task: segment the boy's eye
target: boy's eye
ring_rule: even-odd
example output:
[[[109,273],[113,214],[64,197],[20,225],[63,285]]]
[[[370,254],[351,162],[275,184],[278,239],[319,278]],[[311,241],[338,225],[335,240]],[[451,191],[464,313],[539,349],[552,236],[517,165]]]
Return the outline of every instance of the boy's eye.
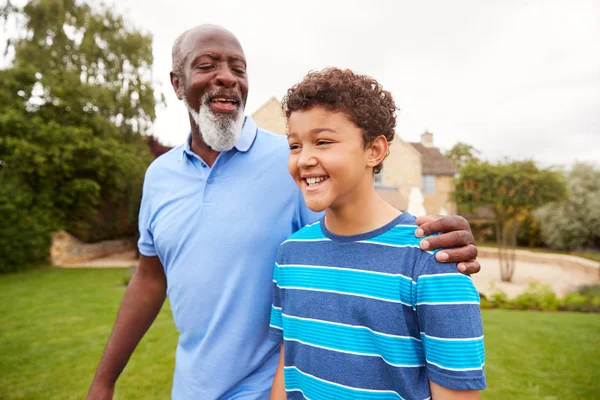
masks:
[[[318,145],[325,145],[330,144],[333,142],[326,140],[319,140],[315,143]]]
[[[289,144],[290,151],[291,150],[295,150],[300,148],[300,145],[298,144],[291,143],[293,144]]]

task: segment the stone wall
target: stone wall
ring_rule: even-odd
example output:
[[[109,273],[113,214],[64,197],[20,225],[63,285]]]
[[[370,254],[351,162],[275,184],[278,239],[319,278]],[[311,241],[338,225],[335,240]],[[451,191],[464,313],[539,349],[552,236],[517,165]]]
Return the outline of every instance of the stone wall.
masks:
[[[95,243],[84,243],[75,237],[64,231],[60,231],[53,234],[52,244],[50,254],[52,265],[62,265],[83,262],[110,255],[135,249],[135,240],[115,240],[103,241]]]

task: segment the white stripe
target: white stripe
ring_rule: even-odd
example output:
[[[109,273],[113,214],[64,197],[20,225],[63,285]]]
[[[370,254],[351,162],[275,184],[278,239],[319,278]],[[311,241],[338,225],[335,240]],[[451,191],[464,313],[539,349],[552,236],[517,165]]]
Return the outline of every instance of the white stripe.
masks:
[[[365,298],[373,299],[392,303],[401,304],[409,307],[413,306],[400,300],[394,300],[372,296],[353,293],[335,291],[333,290],[329,290],[309,288],[290,286],[279,286],[280,289],[285,289],[302,290],[316,292],[333,293],[342,295],[346,295]]]
[[[482,367],[476,368],[452,368],[444,367],[435,363],[431,362],[428,359],[427,362],[428,363],[437,367],[441,369],[453,371],[478,371],[482,370],[485,364],[485,363],[480,366]]]
[[[468,279],[470,279],[470,277],[461,273],[444,273],[440,274],[428,274],[420,275],[418,278],[418,279],[427,278],[442,277],[451,276],[462,276]]]
[[[401,274],[397,274],[389,273],[359,269],[355,269],[342,267],[326,266],[309,265],[297,264],[283,264],[277,266],[280,268],[300,268],[319,269],[339,271],[354,271],[369,274],[383,276],[401,277],[412,282],[412,278],[406,276]]]
[[[472,302],[420,302],[415,304],[418,305],[465,305],[467,304],[478,305],[481,303],[479,302],[474,301]]]
[[[294,366],[284,367],[284,369],[295,369],[301,374],[331,385],[344,388],[361,392],[374,393],[388,393],[395,394],[399,399],[404,400],[397,392],[389,390],[376,390],[352,387],[329,381],[323,379],[310,374],[304,372]]]
[[[381,358],[385,363],[389,365],[394,367],[405,368],[416,368],[425,366],[425,364],[395,364],[385,359],[382,354],[372,353],[364,353],[338,349],[328,347],[302,341],[302,340],[285,336],[285,331],[283,336],[285,341],[292,342],[296,342],[310,347],[317,348],[339,353],[349,354],[362,356],[377,357]]]
[[[418,341],[416,342],[421,342],[421,340],[417,338],[410,336],[404,336],[389,334],[381,332],[375,331],[368,327],[360,325],[353,325],[323,320],[302,317],[294,316],[288,314],[282,313],[282,316],[292,319],[298,320],[318,322],[330,325],[346,327],[357,329],[364,329],[368,330],[374,334],[388,337],[392,338],[405,339],[412,339]]]
[[[286,240],[281,244],[289,242],[314,242],[327,241],[331,241],[331,240],[327,238],[313,239],[293,239],[291,238]]]
[[[435,254],[433,251],[425,250],[420,249],[421,248],[417,245],[399,245],[381,242],[373,241],[368,241],[364,240],[366,241],[357,241],[356,243],[379,245],[398,248],[416,248],[421,250],[422,251],[431,254]]]
[[[305,395],[305,394],[301,389],[297,388],[291,389],[285,388],[286,392],[300,392],[302,395],[304,399],[309,400],[313,400],[311,399]]]
[[[279,310],[283,310],[282,309],[281,307],[277,307],[273,305],[272,304],[272,308]]]
[[[420,334],[428,338],[444,341],[454,342],[469,341],[480,340],[484,338],[484,336],[468,338],[445,338],[437,337],[425,334],[424,332],[420,332]]]
[[[275,329],[283,331],[283,328],[281,327],[275,326],[270,324],[269,326]]]

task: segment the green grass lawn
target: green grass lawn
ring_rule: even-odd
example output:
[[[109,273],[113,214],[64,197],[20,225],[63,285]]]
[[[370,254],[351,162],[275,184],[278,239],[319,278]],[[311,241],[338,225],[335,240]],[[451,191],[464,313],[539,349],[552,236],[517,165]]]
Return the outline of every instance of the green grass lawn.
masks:
[[[113,322],[124,289],[122,283],[127,271],[114,269],[64,270],[49,269],[0,277],[0,400],[28,399],[80,399],[84,398]],[[488,388],[482,395],[482,399],[600,399],[600,314],[518,312],[501,310],[486,310],[483,315],[486,335],[486,364]],[[167,304],[132,358],[117,386],[115,399],[169,399],[177,336]]]

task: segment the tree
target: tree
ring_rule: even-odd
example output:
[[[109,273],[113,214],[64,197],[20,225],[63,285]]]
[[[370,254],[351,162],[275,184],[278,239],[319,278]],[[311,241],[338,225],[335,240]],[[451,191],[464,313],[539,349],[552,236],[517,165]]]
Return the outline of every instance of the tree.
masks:
[[[452,161],[452,162],[456,167],[459,170],[465,165],[479,160],[477,156],[480,152],[472,146],[468,144],[461,142],[457,142],[452,148],[445,153],[445,156]]]
[[[566,199],[549,204],[541,209],[536,213],[541,225],[542,236],[547,245],[557,249],[570,250],[588,248],[600,249],[600,167],[590,163],[576,163],[568,173],[566,177],[568,184],[568,195]]]
[[[0,210],[0,219],[16,208],[27,207],[40,225],[38,232],[66,229],[85,239],[94,240],[130,234],[134,231],[144,171],[152,158],[143,138],[155,117],[155,105],[162,100],[154,91],[151,72],[152,62],[151,36],[137,30],[108,8],[94,9],[87,4],[72,0],[31,0],[22,9],[10,3],[0,10],[0,21],[15,21],[19,23],[18,35],[8,39],[7,52],[14,52],[12,64],[0,72],[0,159],[6,162],[2,173],[12,189]],[[111,218],[104,218],[100,212],[108,212]]]
[[[565,191],[565,186],[560,173],[551,169],[538,168],[533,161],[505,161],[496,163],[472,161],[463,166],[457,179],[453,199],[462,205],[473,211],[480,207],[487,207],[491,210],[494,217],[495,233],[499,251],[501,277],[502,281],[511,281],[515,268],[515,249],[519,226],[532,211],[543,205],[563,198]]]

